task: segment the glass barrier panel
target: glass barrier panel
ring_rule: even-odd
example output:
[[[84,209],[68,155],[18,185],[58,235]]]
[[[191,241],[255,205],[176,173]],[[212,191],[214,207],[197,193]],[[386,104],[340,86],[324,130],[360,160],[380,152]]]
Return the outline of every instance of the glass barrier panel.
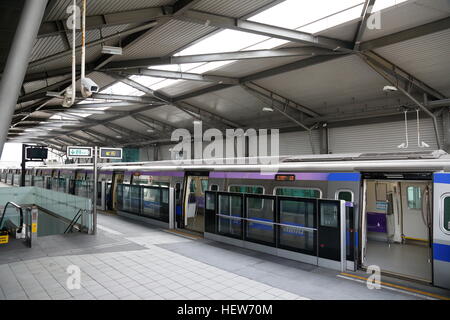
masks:
[[[229,217],[225,217],[219,216],[217,220],[218,221],[217,232],[221,234],[233,237],[240,238],[242,237],[242,220],[236,218],[243,218],[243,211],[242,207],[243,203],[242,195],[222,194],[218,194],[218,214]]]
[[[316,255],[316,241],[317,231],[302,229],[302,227],[314,229],[316,228],[316,200],[309,200],[305,199],[299,200],[279,198],[279,222],[281,225],[279,228],[279,247],[290,250],[298,251],[304,253],[312,255]]]
[[[245,236],[247,240],[272,246],[275,246],[275,228],[273,224],[275,222],[275,197],[248,195],[245,196],[246,206],[246,218],[248,218]]]

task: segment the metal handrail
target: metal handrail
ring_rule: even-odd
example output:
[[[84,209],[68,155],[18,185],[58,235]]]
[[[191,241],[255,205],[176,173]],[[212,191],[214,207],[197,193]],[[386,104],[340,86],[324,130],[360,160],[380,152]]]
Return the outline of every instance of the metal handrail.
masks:
[[[221,214],[217,214],[215,215],[224,218],[235,220],[242,220],[254,223],[269,225],[274,226],[289,227],[303,230],[308,231],[316,231],[319,229],[315,228],[304,227],[292,225],[280,223],[264,221],[253,219],[246,218],[242,217],[230,216]]]
[[[80,209],[78,211],[68,226],[64,232],[65,235],[69,230],[73,229],[73,227],[77,222],[81,216],[82,215],[82,211],[84,210]]]
[[[20,215],[20,226],[18,230],[20,234],[21,230],[22,232],[23,220],[23,211],[22,207],[13,202],[7,202],[7,203],[4,208],[1,219],[0,220],[0,227],[2,226],[5,214],[9,204],[10,205],[11,205],[17,209],[19,209]]]

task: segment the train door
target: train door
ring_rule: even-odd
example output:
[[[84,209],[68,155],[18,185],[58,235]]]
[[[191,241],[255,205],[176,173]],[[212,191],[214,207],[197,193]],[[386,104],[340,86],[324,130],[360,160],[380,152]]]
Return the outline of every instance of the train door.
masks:
[[[433,207],[434,211],[433,228],[433,285],[449,289],[450,289],[450,173],[438,173],[434,175],[434,190]]]
[[[205,193],[208,189],[208,173],[197,173],[195,174],[187,174],[185,180],[183,212],[183,222],[184,228],[188,230],[202,233],[204,232],[205,200]]]
[[[362,220],[362,266],[367,267],[373,265],[379,267],[383,272],[424,281],[431,282],[432,278],[431,251],[431,185],[430,181],[382,180],[364,180],[364,204]]]
[[[109,195],[107,199],[107,203],[109,203],[108,208],[112,208],[112,210],[116,210],[117,204],[117,187],[118,185],[123,183],[124,179],[124,172],[114,172],[113,174],[112,183]]]

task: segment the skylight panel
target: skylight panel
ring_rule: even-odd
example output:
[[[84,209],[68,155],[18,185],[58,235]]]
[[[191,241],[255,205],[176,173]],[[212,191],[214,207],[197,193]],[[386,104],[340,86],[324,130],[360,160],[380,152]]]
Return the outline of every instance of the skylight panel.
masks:
[[[204,63],[189,63],[187,64],[178,64],[166,65],[162,65],[152,66],[147,69],[163,70],[168,71],[186,72],[190,70],[203,64]]]
[[[290,29],[296,29],[303,25],[307,24],[330,15],[357,5],[361,5],[365,2],[361,0],[321,0],[309,1],[287,0],[250,18],[249,20],[257,22]]]
[[[178,84],[184,81],[186,80],[184,80],[166,79],[164,80],[159,82],[154,84],[155,85],[150,86],[151,89],[156,91],[157,90],[176,84]]]
[[[323,30],[333,27],[360,17],[363,5],[358,5],[358,6],[344,10],[344,11],[337,13],[323,19],[319,19],[318,21],[310,23],[306,25],[296,29],[297,30],[309,33],[316,33]]]
[[[268,39],[268,37],[258,35],[234,30],[223,30],[203,40],[198,42],[176,54],[175,56],[193,55],[213,53],[228,52],[238,51],[246,47],[250,46],[254,44]]]
[[[227,61],[217,61],[213,62],[205,63],[200,66],[193,69],[188,72],[190,72],[202,74],[222,67],[229,64],[236,62],[236,60],[229,60]]]
[[[373,10],[373,12],[379,11],[389,7],[397,5],[407,1],[408,0],[377,0],[375,3]]]
[[[140,96],[146,95],[145,94],[145,93],[130,86],[122,82],[118,82],[113,85],[102,91],[100,92],[104,94],[119,95]]]

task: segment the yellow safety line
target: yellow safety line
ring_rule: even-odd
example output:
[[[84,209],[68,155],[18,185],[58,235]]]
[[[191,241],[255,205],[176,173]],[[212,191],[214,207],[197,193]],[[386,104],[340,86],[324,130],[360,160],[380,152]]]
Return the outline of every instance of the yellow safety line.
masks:
[[[406,287],[385,282],[375,280],[375,283],[396,288],[398,289],[405,290],[411,292],[433,297],[438,299],[445,300],[450,300],[450,298],[431,293],[419,290]],[[368,278],[363,277],[346,273],[340,273],[343,275],[363,280],[367,281]]]
[[[202,237],[188,233],[176,230],[166,230],[166,232],[173,233],[185,236],[190,238],[197,239],[202,239]]]
[[[428,242],[428,240],[416,238],[406,237],[404,237],[404,239],[413,240],[417,241]]]

